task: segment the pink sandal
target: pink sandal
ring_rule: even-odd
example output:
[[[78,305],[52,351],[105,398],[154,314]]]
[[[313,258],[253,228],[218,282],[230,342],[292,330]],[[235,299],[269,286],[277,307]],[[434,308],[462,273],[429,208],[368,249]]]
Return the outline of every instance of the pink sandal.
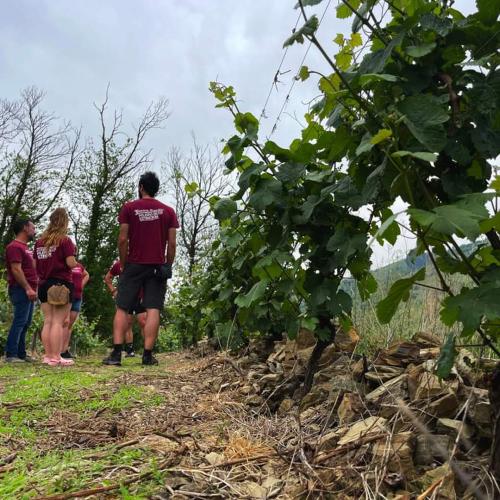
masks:
[[[74,365],[74,360],[72,359],[59,358],[58,363],[62,366],[69,366]]]
[[[60,363],[58,359],[51,358],[47,358],[46,364],[49,366],[59,366]]]

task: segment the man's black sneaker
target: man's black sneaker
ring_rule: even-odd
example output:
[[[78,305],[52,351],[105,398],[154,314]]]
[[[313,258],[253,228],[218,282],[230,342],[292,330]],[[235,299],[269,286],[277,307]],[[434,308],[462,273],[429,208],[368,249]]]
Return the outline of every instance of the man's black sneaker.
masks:
[[[129,358],[131,357],[135,357],[135,351],[132,349],[130,349],[126,351],[126,353],[125,357]]]
[[[142,361],[142,365],[145,366],[151,366],[160,364],[158,362],[158,361],[154,356],[146,357],[143,356]]]
[[[105,365],[116,366],[121,366],[121,357],[118,357],[112,354],[111,354],[101,362]]]
[[[64,351],[66,352],[61,353],[61,357],[65,359],[73,359],[74,357],[70,351],[68,350]]]

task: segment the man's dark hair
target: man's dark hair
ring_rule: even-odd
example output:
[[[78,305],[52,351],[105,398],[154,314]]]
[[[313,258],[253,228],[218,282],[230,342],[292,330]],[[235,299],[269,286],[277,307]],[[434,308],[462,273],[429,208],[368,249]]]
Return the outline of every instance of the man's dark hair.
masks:
[[[148,195],[152,197],[155,197],[159,190],[160,183],[158,177],[154,172],[148,171],[141,175],[139,182],[139,186],[142,186]]]
[[[24,228],[27,224],[28,224],[33,221],[32,220],[28,218],[21,218],[15,220],[12,226],[14,234],[17,236]]]

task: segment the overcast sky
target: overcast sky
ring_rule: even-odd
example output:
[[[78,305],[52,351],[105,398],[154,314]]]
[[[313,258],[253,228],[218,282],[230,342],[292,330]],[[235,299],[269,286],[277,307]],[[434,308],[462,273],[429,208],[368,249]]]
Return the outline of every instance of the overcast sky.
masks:
[[[102,102],[108,81],[110,85],[110,107],[123,109],[124,124],[133,124],[152,100],[162,95],[169,99],[171,115],[163,130],[154,131],[148,139],[148,146],[154,149],[155,164],[159,165],[170,147],[175,146],[188,150],[194,132],[200,143],[207,143],[229,137],[233,132],[230,114],[215,107],[215,102],[208,90],[209,81],[215,80],[235,86],[242,109],[260,115],[274,76],[283,55],[282,45],[297,21],[298,12],[293,7],[297,0],[2,0],[0,23],[0,72],[2,80],[0,98],[15,99],[23,88],[34,85],[46,91],[46,109],[82,128],[84,136],[96,136],[98,121],[92,102]],[[262,125],[264,137],[269,135],[307,49],[307,44],[290,47],[283,64],[278,91],[273,90]],[[314,81],[296,83],[272,139],[287,145],[300,129],[295,118],[300,120],[306,108],[306,103],[317,94]],[[331,53],[335,50],[332,40],[337,33],[350,31],[351,20],[339,21],[334,16],[338,0],[325,0],[310,11],[325,15],[319,30],[319,37]],[[305,59],[305,65],[322,70],[326,64],[312,47]],[[465,13],[473,7],[473,0],[458,0],[454,5]]]

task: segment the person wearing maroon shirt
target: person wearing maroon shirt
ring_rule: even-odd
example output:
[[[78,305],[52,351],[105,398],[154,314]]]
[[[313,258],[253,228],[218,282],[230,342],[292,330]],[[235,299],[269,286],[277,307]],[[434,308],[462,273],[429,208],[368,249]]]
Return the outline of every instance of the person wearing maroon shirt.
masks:
[[[38,275],[40,282],[38,290],[38,297],[41,303],[41,307],[44,317],[44,322],[42,330],[42,341],[45,351],[43,362],[51,366],[64,366],[73,364],[73,360],[61,358],[63,343],[64,323],[70,311],[73,295],[72,269],[78,265],[75,258],[76,248],[74,244],[67,235],[69,220],[67,211],[63,208],[57,208],[50,216],[48,226],[39,240],[35,242],[34,256]],[[69,291],[69,303],[64,305],[54,305],[48,303],[48,289],[54,285],[64,285]]]
[[[61,358],[70,359],[74,357],[69,350],[72,330],[73,326],[77,319],[81,310],[83,294],[83,290],[90,278],[89,274],[82,264],[78,263],[76,267],[72,268],[72,277],[74,289],[72,304],[69,314],[64,323],[63,345],[61,354]]]
[[[133,346],[133,320],[134,314],[141,329],[141,334],[144,339],[144,329],[146,318],[146,310],[142,304],[142,292],[141,290],[137,303],[128,311],[129,325],[125,335],[125,345],[126,357],[135,357],[135,354]],[[114,299],[116,296],[117,290],[113,283],[113,279],[119,277],[121,273],[120,261],[116,260],[106,274],[104,278],[104,281],[109,291]]]
[[[7,245],[5,253],[8,281],[8,293],[14,309],[13,321],[8,334],[5,350],[6,362],[21,362],[32,361],[26,353],[25,339],[27,331],[31,323],[34,309],[34,302],[37,296],[36,292],[38,284],[38,279],[31,251],[28,247],[28,242],[34,239],[35,227],[32,221],[28,219],[19,219],[14,222],[13,226],[15,239]]]
[[[159,363],[152,354],[158,333],[160,320],[160,311],[163,307],[165,298],[167,281],[172,275],[172,265],[175,259],[176,241],[176,230],[179,226],[175,212],[172,208],[154,199],[159,190],[159,178],[152,172],[146,172],[139,179],[139,199],[124,204],[119,215],[120,231],[118,243],[120,263],[122,272],[118,283],[116,301],[117,308],[113,326],[113,350],[103,363],[109,365],[121,365],[121,350],[128,324],[128,312],[137,301],[142,288],[143,294],[142,303],[147,312],[144,330],[144,350],[142,360],[142,365],[154,365]]]

